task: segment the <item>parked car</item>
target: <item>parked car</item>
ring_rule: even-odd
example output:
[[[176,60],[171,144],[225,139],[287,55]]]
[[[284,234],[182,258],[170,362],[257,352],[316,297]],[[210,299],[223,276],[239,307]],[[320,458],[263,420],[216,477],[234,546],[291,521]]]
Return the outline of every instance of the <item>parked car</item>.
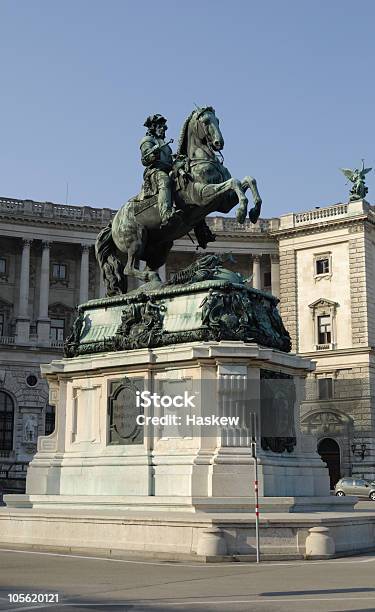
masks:
[[[356,478],[341,478],[335,486],[335,495],[338,496],[352,495],[360,497],[365,497],[375,501],[375,482],[370,482],[364,479]]]

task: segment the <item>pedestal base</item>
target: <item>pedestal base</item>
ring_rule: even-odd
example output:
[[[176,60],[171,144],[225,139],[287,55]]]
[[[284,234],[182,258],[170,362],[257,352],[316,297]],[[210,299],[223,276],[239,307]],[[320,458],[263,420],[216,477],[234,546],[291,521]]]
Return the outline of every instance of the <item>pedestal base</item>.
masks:
[[[194,514],[199,513],[246,513],[251,516],[255,510],[255,497],[201,497],[165,496],[112,496],[90,495],[41,495],[13,494],[4,496],[4,500],[8,508],[34,508],[40,510],[60,510],[69,508],[73,510],[92,510],[96,512],[102,512],[109,510],[135,511],[139,513],[158,511],[182,512]],[[295,513],[318,512],[353,512],[357,498],[352,496],[338,497],[333,496],[319,497],[304,497],[259,497],[259,504],[262,513]]]
[[[249,513],[219,514],[206,512],[193,514],[182,512],[104,510],[97,511],[84,509],[0,508],[0,546],[44,549],[48,546],[53,550],[105,556],[114,556],[134,554],[172,560],[191,559],[196,561],[255,560],[255,516]],[[317,527],[327,527],[326,536],[333,541],[329,556],[325,550],[319,556],[319,550],[313,550],[313,558],[323,558],[354,554],[375,549],[375,514],[325,512],[293,514],[277,513],[262,514],[260,520],[260,547],[262,560],[304,558],[306,554],[306,542],[311,530]]]
[[[50,403],[57,405],[57,430],[49,436],[39,438],[38,451],[28,469],[26,493],[33,495],[123,495],[233,498],[253,495],[254,463],[249,445],[252,434],[243,413],[238,406],[237,389],[247,384],[257,392],[263,372],[288,377],[294,384],[295,393],[291,407],[294,432],[293,442],[289,450],[264,450],[262,432],[258,432],[258,465],[260,493],[264,497],[329,496],[328,471],[316,451],[316,442],[313,437],[302,435],[299,428],[299,410],[301,387],[306,372],[314,366],[303,359],[255,344],[232,341],[220,341],[93,355],[55,361],[42,369],[50,384]],[[207,415],[240,416],[237,424],[230,427],[165,428],[151,423],[142,428],[135,426],[135,416],[139,411],[135,404],[135,390],[147,387],[153,391],[158,388],[161,393],[196,393],[197,403],[194,408],[181,410],[178,414],[201,418]],[[169,409],[155,409],[151,406],[144,410],[145,418],[168,416]]]
[[[55,433],[38,439],[38,451],[28,468],[26,496],[5,496],[7,508],[0,509],[0,542],[140,552],[150,551],[159,555],[179,554],[202,557],[203,549],[221,551],[218,557],[254,554],[254,459],[249,448],[252,432],[258,436],[258,466],[263,551],[268,554],[302,556],[308,529],[318,526],[323,519],[334,532],[339,550],[354,551],[374,545],[373,521],[351,512],[354,498],[340,499],[330,496],[328,471],[316,451],[316,439],[302,434],[299,428],[299,411],[302,381],[313,364],[294,355],[240,341],[219,341],[89,355],[55,361],[41,368],[50,385],[50,403],[56,405],[57,422]],[[292,382],[294,391],[292,404],[293,436],[273,439],[261,431],[253,432],[249,429],[238,393],[245,383],[255,390],[265,375],[272,381],[287,379]],[[136,389],[159,389],[163,394],[195,391],[198,399],[188,414],[197,418],[214,413],[227,417],[241,415],[233,425],[187,430],[178,426],[167,429],[151,421],[142,429],[135,425],[139,410],[135,401]],[[144,417],[167,416],[168,409],[155,409],[145,406]],[[261,413],[264,407],[257,393],[254,400]],[[223,540],[228,555],[223,554]]]

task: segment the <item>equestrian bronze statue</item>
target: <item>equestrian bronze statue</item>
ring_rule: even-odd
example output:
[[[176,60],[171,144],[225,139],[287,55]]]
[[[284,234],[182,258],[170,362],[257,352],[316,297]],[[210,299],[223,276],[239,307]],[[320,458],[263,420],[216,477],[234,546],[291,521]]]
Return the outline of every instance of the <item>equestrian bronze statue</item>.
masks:
[[[127,277],[135,277],[145,282],[151,282],[156,285],[161,283],[158,270],[165,263],[174,241],[193,231],[200,247],[206,248],[207,244],[215,239],[205,221],[205,217],[212,212],[227,213],[238,204],[236,216],[238,222],[243,224],[246,218],[248,202],[246,191],[251,189],[254,205],[249,212],[250,221],[255,224],[259,218],[262,201],[254,178],[247,176],[241,181],[234,178],[223,164],[222,152],[224,141],[214,109],[210,106],[193,110],[183,124],[176,154],[173,158],[169,142],[165,142],[166,120],[160,115],[151,116],[146,121],[147,133],[141,144],[141,159],[145,169],[143,186],[140,194],[130,199],[117,213],[111,222],[99,234],[96,241],[96,254],[106,287],[108,297],[127,292]],[[145,262],[144,270],[139,269],[139,261]]]

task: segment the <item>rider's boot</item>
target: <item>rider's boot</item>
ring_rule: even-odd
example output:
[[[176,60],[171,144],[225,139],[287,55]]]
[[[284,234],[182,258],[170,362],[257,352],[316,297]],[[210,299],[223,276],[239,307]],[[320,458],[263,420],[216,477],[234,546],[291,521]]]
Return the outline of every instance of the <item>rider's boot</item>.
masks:
[[[170,191],[167,189],[159,189],[158,199],[159,209],[161,220],[161,227],[164,227],[168,225],[171,219],[180,216],[183,212],[179,210],[175,211],[174,209],[173,211]]]

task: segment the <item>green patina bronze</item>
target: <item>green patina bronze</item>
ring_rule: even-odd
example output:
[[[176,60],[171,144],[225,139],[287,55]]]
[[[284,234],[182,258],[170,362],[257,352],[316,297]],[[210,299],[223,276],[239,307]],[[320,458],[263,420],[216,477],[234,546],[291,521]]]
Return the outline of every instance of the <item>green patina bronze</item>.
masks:
[[[341,168],[341,170],[346,177],[353,185],[350,191],[350,201],[355,201],[360,200],[365,198],[368,192],[368,188],[365,184],[365,178],[366,174],[370,172],[373,168],[364,168],[364,161],[362,158],[362,169],[357,169],[357,168],[353,170],[349,169]]]
[[[258,344],[288,352],[291,348],[290,336],[284,327],[277,308],[278,300],[270,294],[248,287],[242,275],[222,267],[223,256],[206,255],[187,268],[176,273],[169,282],[156,289],[152,283],[143,285],[139,289],[124,295],[94,300],[80,306],[78,315],[71,335],[65,344],[65,354],[69,357],[85,354],[163,346],[187,342],[202,341],[239,340]]]
[[[233,178],[224,164],[222,153],[224,141],[214,109],[209,106],[193,110],[183,124],[175,156],[165,138],[167,126],[163,115],[152,115],[144,122],[147,131],[140,144],[141,162],[145,168],[141,192],[126,203],[118,212],[111,223],[100,232],[96,241],[96,252],[108,297],[80,305],[72,332],[65,344],[65,356],[70,357],[94,353],[166,346],[182,343],[229,340],[251,342],[288,352],[291,348],[290,336],[284,327],[277,308],[278,299],[269,294],[250,287],[241,275],[225,268],[223,264],[227,256],[205,255],[185,269],[176,272],[169,282],[162,283],[157,271],[165,262],[175,240],[192,231],[199,246],[205,249],[215,239],[204,218],[213,211],[227,213],[238,204],[236,216],[239,223],[245,223],[248,203],[246,192],[250,188],[255,205],[248,211],[251,222],[256,223],[260,214],[261,200],[255,179],[248,175],[241,181]],[[139,289],[127,293],[127,280],[130,275],[144,282]],[[145,262],[144,270],[138,269],[141,261]]]
[[[165,262],[175,240],[183,237],[189,232],[193,232],[199,246],[205,249],[208,243],[216,239],[205,222],[206,215],[215,211],[227,213],[238,204],[236,216],[239,223],[245,223],[248,203],[246,192],[250,188],[255,205],[249,210],[249,218],[254,224],[259,219],[262,201],[254,178],[248,175],[241,180],[232,178],[230,172],[224,165],[221,152],[224,146],[224,141],[214,109],[209,106],[193,110],[183,124],[176,154],[172,155],[169,141],[165,142],[166,120],[161,114],[148,117],[145,123],[147,132],[140,144],[142,163],[145,167],[143,186],[140,193],[129,200],[117,213],[110,224],[100,232],[96,241],[96,253],[108,296],[119,295],[127,292],[127,277],[135,277],[144,282],[152,281],[155,287],[162,285],[158,270]],[[144,270],[139,270],[139,262],[145,262]]]

